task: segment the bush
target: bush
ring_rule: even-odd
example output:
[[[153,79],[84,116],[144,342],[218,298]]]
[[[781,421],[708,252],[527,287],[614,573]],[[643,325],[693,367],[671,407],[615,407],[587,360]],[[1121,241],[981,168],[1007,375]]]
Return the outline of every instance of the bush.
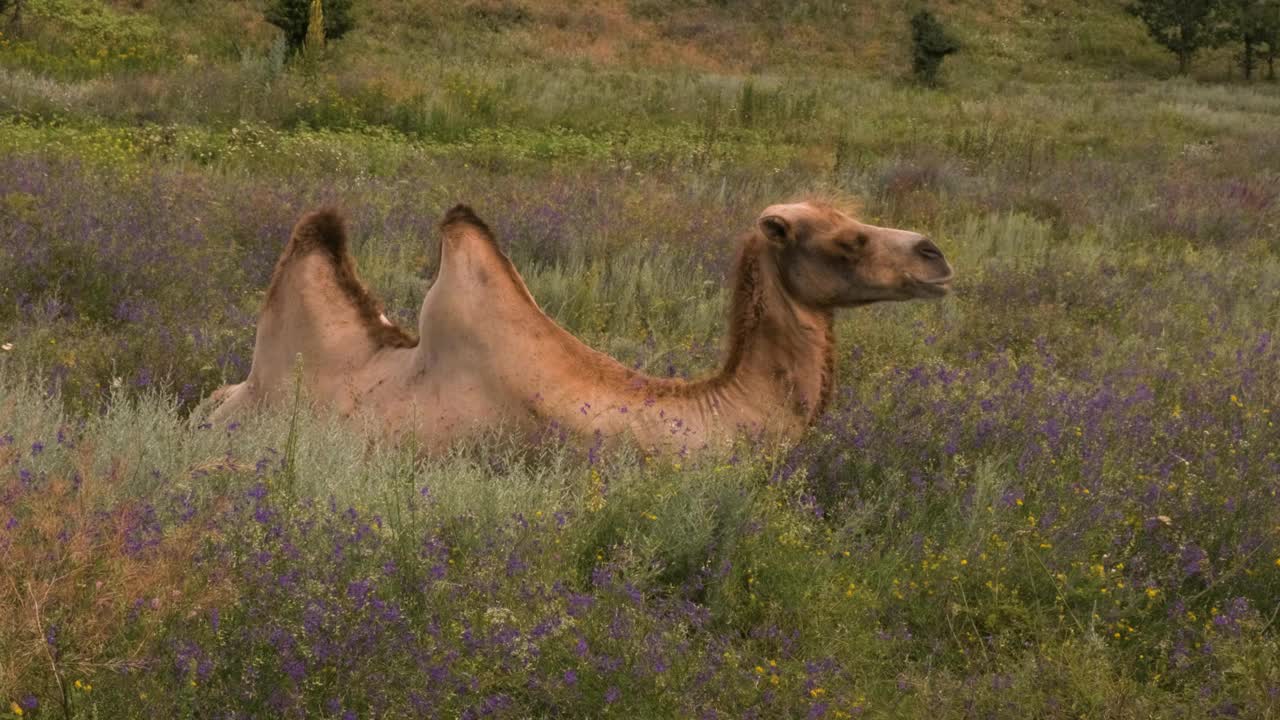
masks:
[[[274,0],[265,12],[265,20],[283,30],[290,50],[297,50],[303,47],[307,37],[312,0]],[[324,37],[331,40],[339,38],[355,26],[351,16],[352,0],[324,0],[323,5],[323,15]]]
[[[946,56],[956,52],[960,49],[956,40],[927,9],[922,9],[911,18],[913,57],[912,69],[914,78],[923,84],[932,85],[936,84],[938,71],[942,62]]]

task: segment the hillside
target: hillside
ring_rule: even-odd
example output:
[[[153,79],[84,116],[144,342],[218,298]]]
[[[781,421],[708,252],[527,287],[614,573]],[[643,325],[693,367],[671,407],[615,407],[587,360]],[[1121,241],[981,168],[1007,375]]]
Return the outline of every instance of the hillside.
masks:
[[[739,75],[798,75],[854,73],[877,78],[901,77],[907,67],[909,3],[881,0],[870,2],[739,0],[688,3],[669,0],[613,0],[585,5],[564,0],[425,0],[365,0],[354,5],[355,30],[335,46],[335,66],[382,77],[378,69],[408,70],[394,84],[405,92],[430,78],[411,69],[443,62],[640,69]],[[267,53],[277,33],[261,19],[262,1],[172,0],[28,0],[24,29],[35,45],[23,60],[5,52],[7,64],[49,65],[84,74],[116,67],[162,66],[180,61],[218,64],[241,61],[247,53]],[[949,64],[952,80],[968,83],[993,78],[1039,80],[1167,75],[1171,65],[1117,0],[1088,0],[1081,2],[947,0],[934,4],[937,12],[956,32],[966,49]]]

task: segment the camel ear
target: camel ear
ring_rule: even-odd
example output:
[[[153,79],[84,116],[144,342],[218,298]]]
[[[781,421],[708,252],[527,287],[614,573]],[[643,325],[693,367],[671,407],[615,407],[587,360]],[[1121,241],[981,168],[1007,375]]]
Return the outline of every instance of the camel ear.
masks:
[[[790,240],[792,236],[791,226],[789,222],[780,216],[776,215],[766,215],[760,219],[758,223],[761,231],[770,241],[779,244],[787,244]]]

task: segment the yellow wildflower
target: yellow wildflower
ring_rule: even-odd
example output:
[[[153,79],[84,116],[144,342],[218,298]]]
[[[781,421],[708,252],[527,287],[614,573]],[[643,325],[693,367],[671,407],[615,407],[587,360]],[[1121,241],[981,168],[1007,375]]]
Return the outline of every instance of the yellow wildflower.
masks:
[[[17,716],[21,716],[24,715],[24,711],[20,705],[16,702],[11,702],[10,708],[13,714]]]

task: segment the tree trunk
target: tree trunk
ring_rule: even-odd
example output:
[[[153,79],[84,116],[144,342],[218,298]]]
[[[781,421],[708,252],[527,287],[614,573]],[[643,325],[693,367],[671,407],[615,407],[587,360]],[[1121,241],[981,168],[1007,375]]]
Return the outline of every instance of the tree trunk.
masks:
[[[1256,62],[1255,53],[1255,45],[1254,41],[1246,37],[1243,41],[1243,47],[1241,59],[1241,67],[1246,81],[1251,81]]]
[[[1178,55],[1179,68],[1178,73],[1185,76],[1187,74],[1190,62],[1190,54],[1185,51],[1179,51],[1177,55]]]

